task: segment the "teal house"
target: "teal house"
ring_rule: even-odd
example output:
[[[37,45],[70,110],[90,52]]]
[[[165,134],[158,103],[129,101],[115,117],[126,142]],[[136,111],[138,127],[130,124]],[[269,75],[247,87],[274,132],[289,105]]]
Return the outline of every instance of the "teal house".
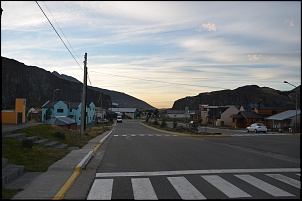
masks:
[[[46,111],[49,109],[51,113],[50,117],[65,116],[70,118],[76,121],[77,125],[81,125],[82,103],[80,102],[75,102],[59,101],[55,102],[47,101],[42,107],[42,122],[45,122],[46,118]],[[86,124],[88,124],[92,122],[95,112],[95,105],[92,101],[89,105],[86,105]]]

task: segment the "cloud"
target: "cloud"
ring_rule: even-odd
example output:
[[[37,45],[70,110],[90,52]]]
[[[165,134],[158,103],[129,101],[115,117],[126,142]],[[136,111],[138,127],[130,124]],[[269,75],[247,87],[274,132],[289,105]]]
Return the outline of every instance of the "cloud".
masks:
[[[216,31],[216,25],[213,23],[205,23],[207,24],[202,24],[202,26],[205,30],[212,31]]]
[[[257,61],[260,60],[262,55],[261,54],[257,55],[258,54],[255,54],[251,55],[247,55],[249,60],[253,61]]]
[[[289,20],[286,20],[285,22],[287,26],[291,27],[295,27],[295,24],[293,19]]]

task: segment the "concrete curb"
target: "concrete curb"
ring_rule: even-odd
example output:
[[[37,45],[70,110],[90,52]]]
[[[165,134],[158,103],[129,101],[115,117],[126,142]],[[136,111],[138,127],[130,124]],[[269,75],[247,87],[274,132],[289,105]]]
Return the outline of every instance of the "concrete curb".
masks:
[[[93,150],[89,152],[75,168],[74,172],[73,173],[63,186],[53,198],[52,200],[59,200],[63,199],[67,192],[70,188],[79,175],[81,170],[85,167],[93,156],[96,151],[98,150],[101,145],[107,138],[112,132],[114,130],[111,130],[105,137],[100,140]]]
[[[169,134],[178,135],[176,136],[192,137],[231,137],[231,135],[229,134],[212,134],[206,135],[192,134],[184,133],[180,133],[169,131],[167,131],[155,128],[151,126],[145,124],[141,122],[138,122],[141,124],[151,129],[155,130]]]

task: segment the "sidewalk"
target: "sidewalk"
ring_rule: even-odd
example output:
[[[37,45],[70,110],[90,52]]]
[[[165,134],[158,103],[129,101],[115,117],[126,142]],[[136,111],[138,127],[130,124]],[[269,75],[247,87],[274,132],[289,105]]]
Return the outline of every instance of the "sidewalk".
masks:
[[[63,159],[59,160],[48,168],[47,172],[44,172],[37,177],[22,191],[15,195],[13,199],[28,200],[38,200],[45,199],[49,200],[56,199],[62,199],[70,187],[79,175],[81,170],[85,167],[94,154],[105,140],[111,134],[112,130],[104,133],[91,140],[82,148],[77,150],[73,150],[67,155]],[[11,133],[16,130],[30,126],[38,125],[41,123],[26,123],[22,124],[2,124],[2,136]]]
[[[42,123],[36,123],[26,122],[28,123],[16,124],[2,124],[2,136],[4,136],[8,134],[10,134],[17,130],[31,126],[33,126],[41,124]]]

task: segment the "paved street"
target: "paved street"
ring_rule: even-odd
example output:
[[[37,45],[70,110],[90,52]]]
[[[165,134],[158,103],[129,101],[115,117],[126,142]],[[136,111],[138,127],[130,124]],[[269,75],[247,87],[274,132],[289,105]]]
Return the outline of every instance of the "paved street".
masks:
[[[268,199],[278,198],[291,199],[300,199],[300,149],[299,136],[280,135],[276,136],[264,135],[251,136],[247,135],[222,138],[190,138],[165,133],[150,129],[134,121],[126,121],[118,125],[100,151],[102,155],[101,160],[95,175],[90,174],[89,183],[87,177],[78,180],[64,199],[72,199],[72,194],[81,192],[85,193],[89,189],[88,193],[85,198],[90,199],[216,199],[239,198]]]

